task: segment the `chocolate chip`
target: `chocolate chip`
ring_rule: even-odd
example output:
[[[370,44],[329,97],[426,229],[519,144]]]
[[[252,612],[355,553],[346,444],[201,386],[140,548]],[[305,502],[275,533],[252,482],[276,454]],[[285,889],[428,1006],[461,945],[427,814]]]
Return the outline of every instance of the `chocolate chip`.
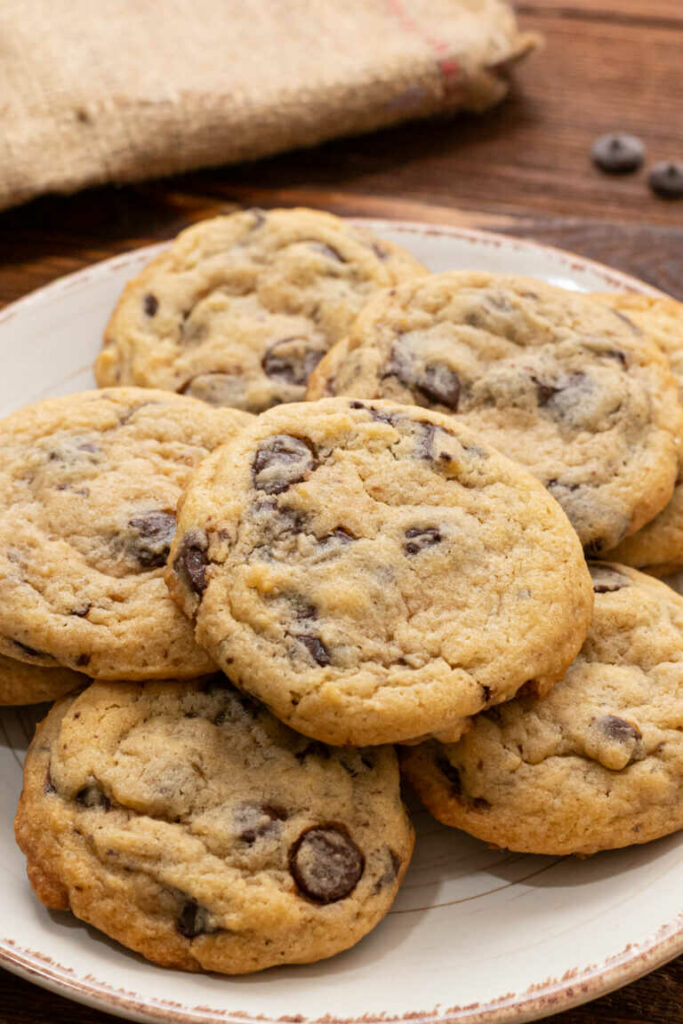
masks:
[[[410,555],[416,554],[427,548],[435,545],[441,542],[442,536],[439,530],[435,528],[415,528],[410,528],[405,531],[405,536],[408,542],[404,546],[404,551]]]
[[[348,897],[353,891],[361,878],[364,868],[364,859],[363,855],[344,827],[332,824],[311,827],[303,833],[292,846],[289,856],[289,868],[293,878],[300,891],[311,900],[323,904],[333,903]]]
[[[484,798],[479,797],[475,797],[470,802],[472,807],[477,810],[486,810],[492,808],[490,802]]]
[[[198,531],[192,531],[185,536],[181,544],[180,549],[174,561],[173,568],[188,588],[198,595],[202,594],[207,585],[206,576],[208,540],[205,533]]]
[[[80,654],[75,661],[76,666],[80,668],[86,667],[90,663],[91,657],[89,654]]]
[[[546,406],[553,396],[561,390],[561,388],[539,380],[535,375],[531,378],[536,386],[538,406]]]
[[[280,822],[286,820],[288,815],[283,809],[269,805],[246,803],[236,809],[234,817],[239,839],[247,845],[251,845],[257,840],[269,834],[273,834],[278,831]]]
[[[617,716],[612,715],[608,715],[599,719],[597,723],[604,734],[609,738],[619,742],[629,742],[643,738],[640,730],[635,726],[627,721]]]
[[[97,784],[89,784],[81,789],[76,795],[75,799],[77,803],[84,807],[89,809],[96,808],[101,808],[107,811],[111,805],[109,800]]]
[[[274,435],[260,443],[252,464],[252,471],[255,488],[269,494],[278,494],[288,489],[291,485],[301,481],[316,468],[317,464],[313,447],[309,442],[290,435]]]
[[[56,792],[56,788],[53,782],[50,770],[48,769],[45,778],[43,789],[45,794],[51,794]]]
[[[176,921],[177,929],[182,936],[188,939],[192,939],[206,932],[208,923],[208,912],[193,899],[187,899],[184,903]]]
[[[158,310],[159,304],[158,300],[155,295],[149,293],[144,296],[143,303],[145,314],[150,318],[155,316]]]
[[[591,153],[594,164],[602,170],[608,173],[625,173],[634,171],[640,168],[644,162],[645,152],[644,146],[640,139],[633,135],[622,132],[615,132],[604,135],[597,139],[593,145]]]
[[[460,774],[457,768],[444,756],[438,756],[436,759],[436,765],[440,772],[447,778],[451,785],[451,792],[456,797],[462,796],[463,790]]]
[[[173,513],[162,511],[151,511],[142,515],[129,520],[129,526],[137,535],[132,538],[128,548],[140,565],[146,568],[158,568],[166,564],[171,543],[176,532],[176,519]]]
[[[386,852],[387,865],[384,872],[375,885],[374,891],[377,893],[383,888],[392,884],[397,878],[402,862],[398,854],[392,848],[386,848]]]
[[[262,359],[262,366],[267,376],[293,385],[302,386],[306,384],[310,375],[318,364],[324,354],[323,350],[312,347],[308,339],[297,337],[289,337],[280,340],[271,345]]]
[[[579,489],[580,485],[575,483],[568,483],[557,478],[552,478],[546,482],[546,487],[551,490],[557,488],[569,492],[574,492]]]
[[[655,165],[650,172],[648,179],[651,190],[662,198],[673,199],[683,198],[683,163],[670,161],[665,161]]]
[[[595,563],[589,563],[588,568],[593,581],[593,589],[596,594],[601,594],[615,592],[620,590],[630,585],[630,581],[627,576],[606,565]]]
[[[386,376],[394,376],[413,392],[417,391],[431,403],[444,405],[453,412],[457,411],[461,388],[459,375],[444,363],[439,362],[429,363],[420,368],[408,342],[401,336],[392,346],[390,362],[387,367]]]
[[[482,684],[482,693],[483,699],[485,704],[487,704],[491,701],[492,695],[492,691],[490,687],[486,685]]]
[[[320,666],[326,666],[332,663],[328,649],[318,637],[307,635],[298,635],[294,638],[305,647],[313,660]]]
[[[604,538],[597,538],[590,541],[584,546],[584,553],[587,558],[597,557],[609,546]]]
[[[91,609],[93,605],[89,602],[85,602],[85,603],[71,610],[70,615],[77,617],[86,617]]]

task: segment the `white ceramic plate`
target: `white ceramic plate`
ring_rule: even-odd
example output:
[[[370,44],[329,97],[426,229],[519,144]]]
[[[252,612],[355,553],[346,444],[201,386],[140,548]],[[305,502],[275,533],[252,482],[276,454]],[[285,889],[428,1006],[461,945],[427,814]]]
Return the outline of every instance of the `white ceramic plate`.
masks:
[[[392,1022],[498,1024],[531,1020],[569,1007],[627,983],[683,951],[683,835],[581,861],[495,852],[463,834],[440,826],[421,810],[414,811],[418,839],[414,861],[392,911],[375,931],[351,951],[316,965],[276,969],[244,978],[190,975],[156,968],[66,914],[48,912],[33,897],[25,877],[23,860],[12,840],[11,825],[21,784],[21,763],[39,710],[2,710],[0,720],[0,964],[41,985],[85,1003],[136,1020],[245,1024],[291,1021],[300,1024],[363,1024]],[[159,250],[157,246],[117,258],[63,279],[0,313],[0,415],[31,401],[93,386],[91,367],[109,313],[124,284]],[[530,274],[575,290],[651,290],[636,281],[578,257],[526,242],[474,232],[398,223],[371,223],[378,233],[407,247],[432,269],[480,269]]]

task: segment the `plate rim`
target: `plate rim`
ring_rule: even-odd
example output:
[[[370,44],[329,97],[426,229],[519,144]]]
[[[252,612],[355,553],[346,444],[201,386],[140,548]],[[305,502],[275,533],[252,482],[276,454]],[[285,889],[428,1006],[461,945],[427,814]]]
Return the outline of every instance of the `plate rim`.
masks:
[[[640,978],[683,953],[683,912],[641,943],[628,943],[623,950],[578,972],[574,969],[559,979],[533,984],[527,992],[509,994],[490,1003],[396,1014],[365,1015],[349,1018],[266,1017],[238,1011],[211,1010],[209,1006],[183,1006],[176,1001],[157,999],[152,1003],[138,994],[117,989],[94,977],[76,978],[73,970],[38,952],[21,948],[11,940],[0,940],[0,966],[34,984],[89,1007],[129,1019],[176,1024],[270,1024],[295,1020],[301,1024],[396,1024],[410,1020],[422,1024],[521,1024],[583,1004]],[[565,265],[568,271],[589,270],[603,279],[608,287],[663,298],[666,293],[628,274],[567,250],[516,236],[463,227],[399,219],[352,217],[349,221],[375,230],[451,238],[482,245],[510,248],[527,252],[551,252],[555,264]],[[35,305],[47,304],[64,292],[87,287],[92,278],[114,272],[140,260],[149,261],[169,246],[172,239],[131,249],[59,277],[0,309],[0,326]]]

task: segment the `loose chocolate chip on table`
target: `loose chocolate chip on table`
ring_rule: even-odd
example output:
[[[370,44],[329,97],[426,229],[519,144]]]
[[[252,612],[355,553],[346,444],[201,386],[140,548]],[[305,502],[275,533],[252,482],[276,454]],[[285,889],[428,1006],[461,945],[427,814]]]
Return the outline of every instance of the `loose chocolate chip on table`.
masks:
[[[296,841],[290,851],[289,860],[290,872],[300,891],[311,900],[325,905],[349,897],[358,883],[364,871],[364,856],[343,827],[329,824],[308,828]]]
[[[626,742],[641,739],[642,735],[639,729],[632,724],[617,716],[612,715],[608,715],[599,719],[597,723],[602,731],[606,736],[619,742]]]
[[[408,554],[412,555],[418,553],[424,549],[440,543],[442,537],[439,530],[435,528],[420,528],[414,527],[405,531],[405,535],[407,542],[404,546],[404,551]]]
[[[648,179],[651,190],[661,197],[670,199],[683,198],[683,162],[664,161],[655,165],[650,172]]]
[[[138,535],[132,538],[130,545],[130,550],[142,567],[149,568],[157,568],[165,565],[171,544],[176,531],[176,519],[173,513],[162,511],[152,511],[136,517],[129,520],[129,527]]]
[[[593,162],[602,170],[609,173],[625,173],[635,171],[642,166],[645,155],[644,145],[639,138],[627,133],[615,132],[604,135],[597,139],[593,145],[591,153]]]
[[[302,439],[289,435],[274,435],[260,443],[253,461],[252,470],[255,488],[269,494],[277,494],[286,490],[292,485],[304,479],[317,465],[312,446]]]
[[[111,802],[96,784],[91,784],[84,787],[77,793],[75,798],[77,803],[84,807],[89,809],[98,807],[108,811]]]
[[[194,899],[187,899],[183,905],[177,920],[177,928],[181,935],[186,938],[191,939],[203,933],[207,930],[207,913],[205,909],[197,904]]]
[[[158,299],[152,294],[148,293],[144,297],[143,301],[145,314],[149,317],[154,317],[158,310],[159,304]]]
[[[267,376],[295,385],[304,385],[324,354],[323,350],[314,348],[306,339],[298,337],[289,337],[277,341],[269,347],[262,360],[262,366]]]
[[[307,635],[298,635],[294,638],[305,647],[312,658],[318,664],[322,666],[327,666],[331,663],[330,655],[326,647],[318,637]]]
[[[208,558],[206,553],[208,546],[208,540],[205,534],[199,531],[195,531],[187,534],[183,540],[173,566],[174,570],[196,595],[202,594],[206,587],[206,567],[208,563]]]

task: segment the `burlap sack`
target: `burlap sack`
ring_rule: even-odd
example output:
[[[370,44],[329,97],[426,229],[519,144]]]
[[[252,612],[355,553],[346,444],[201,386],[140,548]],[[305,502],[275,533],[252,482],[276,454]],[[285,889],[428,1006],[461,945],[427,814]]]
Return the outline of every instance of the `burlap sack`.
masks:
[[[0,209],[49,191],[67,192],[105,181],[123,182],[256,157],[441,111],[462,108],[482,111],[506,94],[506,68],[534,45],[534,37],[518,33],[514,16],[504,0],[106,0],[1,0],[0,11]]]

